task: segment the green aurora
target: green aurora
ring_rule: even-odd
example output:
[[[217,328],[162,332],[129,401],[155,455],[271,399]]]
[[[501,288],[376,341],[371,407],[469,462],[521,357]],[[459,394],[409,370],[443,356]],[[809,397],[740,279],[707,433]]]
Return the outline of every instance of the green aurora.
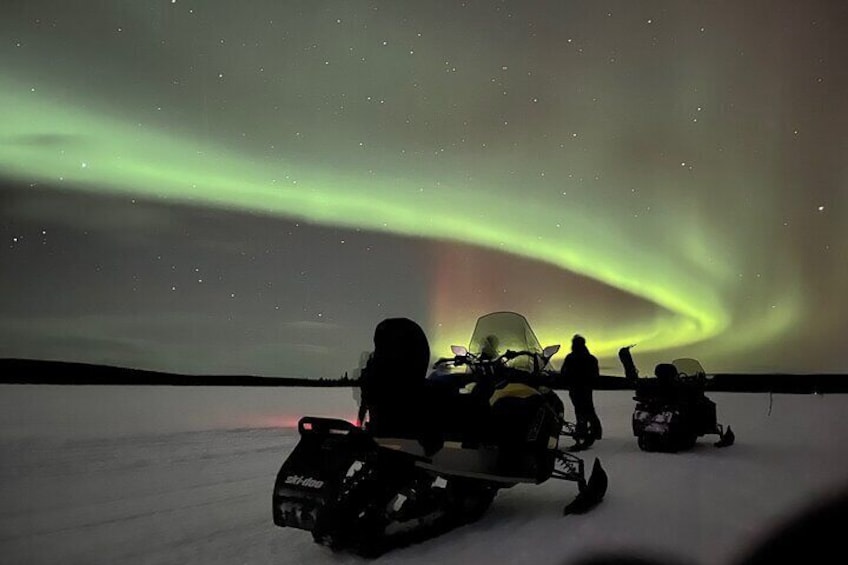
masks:
[[[797,62],[768,54],[791,11],[779,11],[769,21],[716,9],[680,10],[667,6],[651,18],[635,7],[588,11],[564,5],[544,11],[515,7],[508,20],[484,10],[446,26],[442,17],[411,5],[366,12],[334,1],[296,12],[274,4],[230,14],[225,3],[161,2],[146,10],[125,2],[80,13],[46,0],[28,5],[2,25],[13,42],[5,47],[0,86],[0,176],[21,183],[70,191],[253,214],[374,233],[465,244],[548,264],[622,292],[623,300],[651,305],[654,314],[638,319],[582,321],[595,352],[607,357],[630,342],[656,355],[690,350],[719,359],[744,359],[749,351],[778,351],[799,331],[815,343],[845,326],[841,316],[818,298],[838,290],[845,278],[845,223],[835,222],[846,203],[838,125],[845,122],[845,70],[838,65],[838,30],[810,29],[795,37]],[[562,342],[571,331],[567,309],[553,297],[550,314],[533,326],[544,343]],[[469,321],[449,319],[430,329],[435,351],[466,339]],[[537,30],[528,38],[511,35],[513,16]],[[464,26],[482,17],[496,18],[471,35]],[[827,5],[814,5],[808,15],[821,21]],[[811,76],[808,61],[826,59]]]
[[[465,186],[453,191],[449,211],[435,214],[428,211],[445,208],[440,196],[417,191],[423,180],[358,178],[306,169],[286,163],[263,162],[187,138],[183,139],[136,124],[128,124],[47,98],[4,80],[0,85],[0,105],[18,110],[5,121],[6,136],[0,166],[6,174],[30,182],[57,183],[70,189],[119,194],[140,198],[163,199],[182,204],[242,210],[323,224],[361,228],[381,232],[463,242],[550,263],[594,279],[651,302],[669,311],[666,317],[641,322],[640,326],[598,345],[607,354],[619,343],[643,343],[643,349],[665,349],[713,338],[729,325],[730,309],[711,288],[711,283],[674,268],[674,261],[658,255],[639,255],[623,235],[612,233],[608,225],[592,225],[581,212],[559,211],[547,221],[538,220],[552,215],[542,203],[522,203],[527,222],[517,219],[509,206],[492,206],[477,218],[454,211],[479,207],[476,203],[486,201],[487,187]],[[753,339],[767,339],[772,332],[779,332],[794,320],[791,312],[781,320],[767,319],[751,335]],[[558,223],[570,226],[569,230],[550,229]]]

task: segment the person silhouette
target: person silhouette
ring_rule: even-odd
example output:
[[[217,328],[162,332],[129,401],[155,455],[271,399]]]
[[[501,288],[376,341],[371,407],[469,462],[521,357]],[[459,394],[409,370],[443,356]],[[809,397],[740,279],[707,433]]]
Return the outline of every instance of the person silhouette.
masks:
[[[678,388],[679,380],[679,376],[677,368],[672,363],[661,363],[656,366],[654,371],[659,387],[659,393],[661,397],[668,398],[673,398]]]
[[[566,356],[561,369],[561,376],[564,386],[568,388],[570,398],[574,407],[576,420],[575,443],[570,449],[581,450],[590,447],[595,441],[602,438],[602,428],[600,420],[596,413],[593,401],[593,382],[599,375],[599,367],[597,358],[589,352],[584,336],[577,334],[572,337],[571,352]]]
[[[483,342],[481,349],[480,357],[490,361],[498,358],[500,354],[498,349],[499,347],[499,340],[496,335],[491,334],[487,336]]]

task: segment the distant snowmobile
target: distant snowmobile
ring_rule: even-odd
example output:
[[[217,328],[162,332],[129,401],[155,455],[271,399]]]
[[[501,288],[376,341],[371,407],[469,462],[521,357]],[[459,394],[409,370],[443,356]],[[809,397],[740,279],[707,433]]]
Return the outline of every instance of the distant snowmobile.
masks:
[[[700,363],[696,359],[682,358],[674,361],[657,365],[654,378],[634,379],[636,394],[634,399],[637,403],[632,418],[632,428],[640,448],[645,451],[675,452],[692,448],[699,437],[709,434],[718,434],[719,440],[714,444],[718,447],[726,447],[734,444],[735,436],[729,425],[726,429],[716,421],[716,404],[704,395],[706,375]],[[619,355],[628,376],[638,375],[628,347],[620,350]]]
[[[562,510],[564,514],[587,512],[602,500],[608,487],[606,474],[597,458],[587,482],[582,459],[557,446],[564,425],[562,401],[543,383],[548,379],[543,370],[560,346],[542,349],[524,317],[511,312],[498,312],[479,319],[468,348],[453,345],[454,357],[438,360],[430,377],[404,374],[404,367],[397,368],[394,381],[409,379],[410,398],[423,399],[434,405],[407,403],[403,410],[381,409],[379,397],[363,389],[363,398],[371,398],[373,415],[361,428],[342,420],[308,417],[299,420],[300,441],[280,469],[273,491],[273,518],[275,525],[309,530],[317,543],[373,558],[392,548],[425,539],[481,518],[500,489],[523,483],[539,484],[551,478],[577,482],[580,494]],[[380,344],[392,340],[384,337],[417,335],[407,319],[393,319],[382,322],[375,334],[375,357],[380,357]],[[501,353],[480,346],[492,337],[505,351]],[[396,385],[395,398],[405,396],[401,385]],[[395,341],[391,349],[396,352],[403,345]],[[419,357],[417,351],[407,351],[405,356]]]

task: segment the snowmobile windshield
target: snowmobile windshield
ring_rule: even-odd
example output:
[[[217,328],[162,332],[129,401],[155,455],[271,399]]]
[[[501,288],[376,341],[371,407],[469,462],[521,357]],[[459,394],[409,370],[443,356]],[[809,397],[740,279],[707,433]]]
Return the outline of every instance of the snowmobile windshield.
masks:
[[[491,359],[503,354],[508,350],[517,351],[528,351],[534,353],[541,354],[543,350],[538,340],[526,319],[522,315],[512,312],[496,312],[484,316],[478,319],[467,350],[475,355]],[[523,355],[510,362],[510,366],[518,369],[533,370],[533,359]]]
[[[705,377],[705,372],[702,366],[698,360],[690,358],[681,358],[673,361],[673,364],[677,370],[679,376],[683,378],[701,378]]]

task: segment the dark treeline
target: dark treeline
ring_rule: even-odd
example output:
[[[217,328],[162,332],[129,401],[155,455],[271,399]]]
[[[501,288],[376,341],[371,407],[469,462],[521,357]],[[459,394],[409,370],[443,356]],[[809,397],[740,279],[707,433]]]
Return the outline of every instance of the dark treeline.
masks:
[[[769,392],[793,394],[828,393],[848,393],[848,375],[832,374],[778,375],[761,374],[717,374],[710,379],[707,384],[707,390],[734,392]]]
[[[848,375],[831,374],[717,374],[707,378],[705,386],[706,392],[768,392],[789,394],[840,393],[848,393]],[[633,381],[621,377],[609,376],[602,376],[597,380],[596,390],[631,390],[635,387]]]
[[[357,381],[346,374],[338,378],[290,378],[241,375],[199,375],[179,374],[94,364],[22,359],[0,359],[0,383],[10,384],[89,385],[156,385],[179,386],[253,386],[276,387],[332,387],[357,386]],[[706,391],[721,392],[767,392],[793,394],[832,393],[848,393],[848,375],[830,374],[806,374],[802,375],[774,374],[717,374],[706,380]],[[622,377],[605,375],[598,378],[594,387],[598,390],[633,390],[634,383]]]
[[[0,359],[0,383],[11,384],[88,385],[157,385],[180,386],[253,386],[276,387],[324,387],[351,386],[356,383],[345,375],[335,379],[322,378],[318,379],[298,378],[267,377],[243,375],[195,375],[170,373],[93,364],[23,359]]]

